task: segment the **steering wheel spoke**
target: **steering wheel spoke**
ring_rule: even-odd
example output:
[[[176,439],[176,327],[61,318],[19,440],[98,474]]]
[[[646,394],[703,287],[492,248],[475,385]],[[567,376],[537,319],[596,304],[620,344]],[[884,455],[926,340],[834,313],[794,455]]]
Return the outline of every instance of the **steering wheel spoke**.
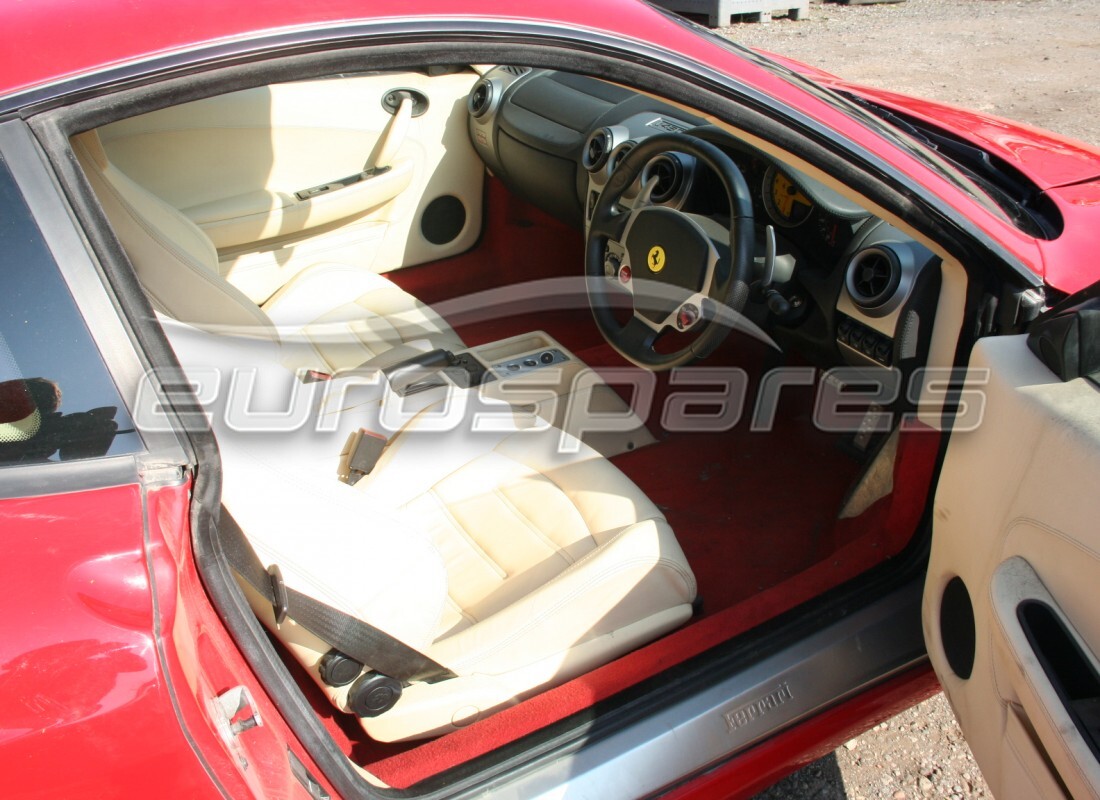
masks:
[[[622,242],[631,217],[631,212],[609,210],[606,214],[594,215],[590,225],[589,232],[589,237],[599,237],[611,241]]]
[[[639,210],[645,207],[653,205],[652,197],[658,186],[659,180],[652,176],[649,180],[644,182],[642,186],[641,191],[634,201],[633,208]]]
[[[640,353],[654,353],[653,347],[662,333],[635,315],[617,333],[618,345],[631,352]]]

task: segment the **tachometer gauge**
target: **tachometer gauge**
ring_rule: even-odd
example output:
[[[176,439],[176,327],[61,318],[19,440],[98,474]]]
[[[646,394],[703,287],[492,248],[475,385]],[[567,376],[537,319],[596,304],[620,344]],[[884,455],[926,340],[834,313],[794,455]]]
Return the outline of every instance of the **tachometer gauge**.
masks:
[[[807,220],[814,209],[814,204],[795,182],[775,166],[770,166],[765,173],[762,190],[762,195],[766,211],[771,219],[781,227],[792,228],[799,226]]]

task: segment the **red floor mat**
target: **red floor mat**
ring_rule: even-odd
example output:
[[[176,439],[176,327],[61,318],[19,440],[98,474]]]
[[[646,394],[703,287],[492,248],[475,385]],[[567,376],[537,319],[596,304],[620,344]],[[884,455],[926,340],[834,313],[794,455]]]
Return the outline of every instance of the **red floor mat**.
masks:
[[[747,336],[734,333],[704,365],[735,364],[746,371],[748,379],[738,423],[729,431],[718,433],[668,433],[661,424],[673,392],[716,396],[714,386],[678,382],[670,388],[668,372],[657,375],[657,391],[646,423],[659,443],[612,459],[665,513],[696,575],[705,614],[725,609],[803,571],[819,559],[823,544],[832,539],[833,523],[854,480],[862,470],[862,462],[846,448],[844,436],[819,430],[812,421],[816,386],[786,387],[781,394],[775,425],[764,433],[749,430],[760,377],[781,355]],[[580,358],[596,368],[626,364],[606,344],[577,353]]]
[[[757,594],[811,566],[861,465],[840,449],[838,440],[813,429],[808,412],[793,417],[783,416],[782,424],[768,433],[749,433],[747,424],[726,435],[682,434],[648,447],[613,459],[665,513],[696,575],[705,613],[718,611]],[[799,387],[798,396],[786,399],[785,407],[812,400],[812,387]]]

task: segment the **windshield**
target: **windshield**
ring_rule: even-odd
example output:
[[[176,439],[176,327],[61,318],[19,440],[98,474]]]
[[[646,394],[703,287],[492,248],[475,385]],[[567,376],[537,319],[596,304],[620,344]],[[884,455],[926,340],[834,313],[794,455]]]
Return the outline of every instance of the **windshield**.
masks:
[[[935,142],[931,136],[921,134],[913,124],[900,125],[900,116],[853,94],[835,91],[819,84],[799,73],[713,31],[667,10],[654,6],[657,11],[709,41],[745,59],[805,91],[871,129],[917,159],[993,213],[1030,234],[1044,238],[1054,238],[1061,231],[1057,219],[1051,220],[1047,208],[1039,212],[1036,207],[1044,204],[1039,193],[1006,191],[1003,184],[1019,180],[1018,172],[1007,179],[993,177],[992,172],[1001,171],[1008,165],[998,164],[987,152],[974,158],[984,158],[994,163],[992,171],[975,169],[957,156],[961,148],[944,147],[942,142]]]
[[[1046,239],[1055,239],[1062,232],[1062,220],[1055,207],[1043,193],[1041,188],[1004,160],[954,134],[904,113],[884,107],[852,93],[844,92],[843,96],[875,115],[934,152],[962,172],[1005,212],[1016,226],[1030,235]]]

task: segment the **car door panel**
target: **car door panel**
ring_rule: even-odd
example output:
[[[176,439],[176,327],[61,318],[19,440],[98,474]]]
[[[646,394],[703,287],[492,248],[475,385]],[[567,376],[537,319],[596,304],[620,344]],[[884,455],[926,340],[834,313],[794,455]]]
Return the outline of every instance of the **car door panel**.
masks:
[[[1075,643],[1081,660],[1071,669],[1076,675],[1084,664],[1100,675],[1096,654],[1100,652],[1100,617],[1096,613],[1096,587],[1100,585],[1100,435],[1100,389],[1083,377],[1063,382],[1032,353],[1023,335],[982,339],[973,349],[969,379],[985,382],[985,416],[977,429],[952,434],[935,500],[933,545],[923,604],[925,633],[931,659],[971,746],[998,800],[1031,797],[1100,797],[1100,763],[1074,718],[1075,700],[1067,695],[1066,648],[1051,646],[1051,635]]]
[[[1029,754],[1026,742],[1033,741],[1036,750],[1048,755],[1063,783],[1075,797],[1089,796],[1090,786],[1100,785],[1096,774],[1100,766],[1074,722],[1064,690],[1066,682],[1057,665],[1050,663],[1059,656],[1044,641],[1052,632],[1035,631],[1040,619],[1028,620],[1029,610],[1042,611],[1043,626],[1054,626],[1072,639],[1082,657],[1091,661],[1087,668],[1093,675],[1097,674],[1095,658],[1090,656],[1088,646],[1050,594],[1030,564],[1019,556],[1002,563],[994,573],[991,594],[996,624],[996,646],[1002,650],[996,658],[1006,665],[1005,680],[1019,703],[1009,708],[1009,728],[1005,739],[1011,739],[1023,763]],[[1033,781],[1052,776],[1044,763],[1035,763],[1027,770]],[[1053,780],[1041,796],[1063,796],[1058,782]]]
[[[432,76],[416,73],[344,75],[328,79],[268,85],[174,106],[107,125],[98,131],[109,159],[128,176],[181,211],[201,227],[219,249],[223,274],[260,303],[295,273],[318,258],[356,264],[380,273],[453,255],[472,247],[480,233],[484,167],[473,151],[465,125],[465,99],[477,76],[472,70]],[[426,232],[442,207],[459,216],[450,220],[450,235],[441,238]],[[398,96],[397,109],[383,101]]]
[[[246,247],[256,242],[277,237],[297,235],[314,229],[363,215],[395,199],[412,185],[414,163],[407,160],[396,164],[385,172],[337,188],[335,179],[322,184],[327,190],[305,198],[282,191],[265,189],[245,192],[184,209],[185,213],[198,224],[218,248]]]

